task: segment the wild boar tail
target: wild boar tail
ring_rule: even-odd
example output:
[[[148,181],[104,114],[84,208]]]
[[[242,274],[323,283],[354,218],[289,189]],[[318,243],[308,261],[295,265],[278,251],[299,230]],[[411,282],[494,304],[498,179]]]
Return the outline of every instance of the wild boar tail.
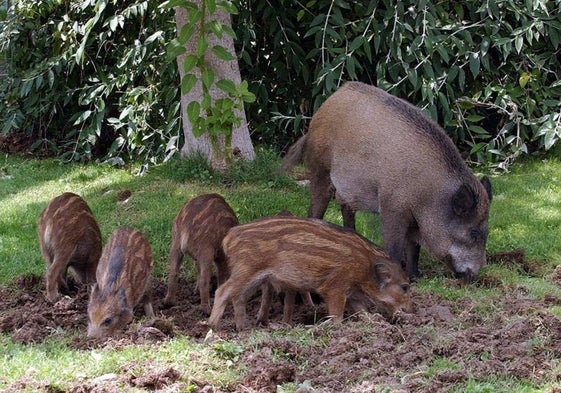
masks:
[[[282,161],[281,168],[281,173],[286,174],[290,173],[292,171],[293,167],[297,165],[302,162],[303,156],[304,148],[306,144],[306,135],[304,135],[295,143],[291,146]]]

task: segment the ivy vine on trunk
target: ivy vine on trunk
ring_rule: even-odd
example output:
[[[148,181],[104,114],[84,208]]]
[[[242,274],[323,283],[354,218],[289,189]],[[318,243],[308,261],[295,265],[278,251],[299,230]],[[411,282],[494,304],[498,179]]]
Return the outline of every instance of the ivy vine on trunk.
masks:
[[[188,121],[191,126],[191,131],[196,138],[208,136],[212,150],[210,160],[213,166],[221,168],[229,167],[233,156],[232,139],[234,129],[241,126],[243,120],[240,115],[243,111],[245,102],[253,102],[256,96],[248,90],[248,81],[236,82],[216,70],[217,66],[208,59],[211,55],[222,62],[232,62],[237,61],[236,57],[220,43],[224,35],[228,35],[233,39],[235,34],[230,25],[215,17],[218,10],[224,11],[229,15],[237,12],[236,6],[227,1],[202,0],[197,2],[170,0],[161,6],[165,8],[174,7],[182,7],[187,14],[186,23],[179,29],[177,38],[171,42],[168,48],[168,57],[173,58],[183,55],[182,61],[178,62],[183,72],[181,80],[181,91],[184,96],[193,92],[198,83],[201,91],[193,94],[185,109]],[[212,41],[211,34],[217,39]],[[189,41],[195,45],[189,46]]]

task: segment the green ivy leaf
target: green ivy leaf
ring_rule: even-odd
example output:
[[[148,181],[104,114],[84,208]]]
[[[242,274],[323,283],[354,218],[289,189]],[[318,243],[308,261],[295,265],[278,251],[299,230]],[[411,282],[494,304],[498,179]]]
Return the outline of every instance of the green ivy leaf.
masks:
[[[232,15],[236,15],[238,14],[238,10],[236,6],[230,1],[218,1],[216,4],[218,8],[220,8]]]
[[[208,40],[204,37],[199,37],[197,40],[197,55],[199,58],[203,58],[205,54],[208,49],[209,44]]]
[[[198,122],[200,118],[200,114],[201,108],[200,103],[197,101],[191,101],[187,106],[187,117],[191,124],[194,124]]]
[[[190,1],[186,0],[168,0],[159,5],[160,8],[165,9],[171,9],[176,7],[189,8],[196,7],[196,4]]]
[[[212,48],[212,50],[215,56],[221,60],[226,61],[231,61],[237,59],[231,53],[227,51],[224,47],[220,45],[217,45]]]
[[[204,86],[208,89],[210,89],[214,83],[215,75],[213,71],[209,69],[206,69],[202,72],[201,77]]]
[[[166,57],[168,61],[172,61],[176,59],[177,57],[186,52],[186,48],[181,44],[179,42],[177,39],[173,39],[168,45],[166,48]]]
[[[175,39],[180,45],[184,45],[185,43],[189,41],[195,32],[196,28],[196,24],[192,22],[185,24],[181,29],[177,38]]]
[[[199,60],[199,59],[196,55],[190,54],[185,57],[184,64],[184,73],[188,73],[198,64]]]
[[[197,77],[193,74],[188,74],[184,75],[181,81],[181,91],[183,95],[187,95],[193,88],[197,82]]]
[[[233,95],[236,93],[236,86],[234,82],[230,80],[224,79],[217,81],[216,86],[223,91],[228,94]]]

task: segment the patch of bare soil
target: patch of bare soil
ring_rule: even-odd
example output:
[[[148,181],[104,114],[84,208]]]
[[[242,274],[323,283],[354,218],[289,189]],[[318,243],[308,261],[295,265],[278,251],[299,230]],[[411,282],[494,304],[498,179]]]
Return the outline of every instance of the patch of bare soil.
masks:
[[[24,153],[29,151],[31,146],[33,142],[32,138],[24,133],[11,133],[7,135],[0,135],[0,152],[13,153]]]
[[[483,306],[467,297],[456,301],[447,300],[439,295],[413,292],[415,311],[392,324],[377,313],[350,316],[339,326],[321,322],[327,312],[321,304],[314,310],[299,304],[294,317],[296,324],[308,326],[309,339],[298,340],[276,333],[257,345],[248,346],[239,360],[248,370],[228,392],[276,392],[279,384],[294,383],[298,392],[374,392],[377,386],[382,385],[395,392],[445,392],[472,379],[505,378],[526,380],[540,386],[561,380],[559,369],[561,354],[561,320],[546,310],[553,305],[561,305],[561,299],[549,294],[536,300],[523,286],[504,287],[498,282],[477,282],[473,286],[495,286],[500,294]],[[0,289],[0,331],[10,334],[13,341],[24,343],[40,342],[48,336],[72,337],[70,346],[84,350],[101,346],[114,348],[143,343],[158,343],[178,335],[186,335],[202,341],[209,331],[205,317],[199,308],[199,297],[193,282],[180,281],[177,306],[164,308],[165,283],[156,280],[153,291],[157,320],[149,321],[138,318],[126,332],[104,343],[86,338],[88,292],[85,287],[52,305],[43,300],[44,285],[42,277],[19,278],[13,285]],[[116,392],[124,385],[136,389],[151,391],[180,391],[187,388],[189,377],[172,368],[162,369],[147,363],[142,365],[143,373],[138,375],[136,366],[125,367],[118,375],[111,374],[77,384],[70,392]],[[249,332],[235,332],[231,307],[227,307],[220,332],[214,332],[214,340],[238,341],[243,347]],[[53,387],[42,386],[30,376],[6,389],[13,392],[30,387],[40,391],[60,391]],[[257,328],[269,332],[282,328],[282,303],[277,301],[271,312],[271,324]],[[209,382],[190,382],[199,385],[199,391],[220,392]],[[526,260],[518,253],[508,260],[522,270]],[[248,306],[248,315],[256,315],[259,304],[257,297]],[[560,285],[561,272],[556,270],[548,279]],[[142,317],[142,310],[138,310],[137,316]]]

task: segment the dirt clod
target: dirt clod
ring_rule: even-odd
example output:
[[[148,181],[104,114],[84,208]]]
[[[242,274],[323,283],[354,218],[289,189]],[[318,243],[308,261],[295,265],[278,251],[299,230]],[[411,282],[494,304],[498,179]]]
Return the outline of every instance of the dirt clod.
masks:
[[[561,299],[551,294],[536,299],[524,286],[508,287],[489,281],[485,286],[494,286],[498,294],[485,304],[477,303],[468,296],[451,301],[438,294],[418,293],[413,285],[414,313],[401,316],[398,321],[392,323],[377,313],[349,315],[339,327],[325,321],[326,311],[323,303],[311,310],[297,303],[294,324],[305,326],[311,339],[295,340],[282,334],[282,302],[276,301],[270,315],[271,323],[260,328],[268,337],[261,342],[245,345],[249,332],[235,332],[231,307],[227,307],[221,330],[210,334],[205,315],[200,311],[198,294],[194,282],[180,281],[177,305],[164,309],[165,282],[154,280],[153,296],[156,319],[145,319],[141,308],[136,311],[135,322],[125,331],[107,341],[90,340],[86,337],[88,288],[78,288],[73,296],[63,298],[53,305],[44,300],[44,283],[42,277],[30,276],[17,279],[10,285],[0,289],[0,331],[10,335],[12,340],[21,343],[39,343],[49,336],[70,337],[69,346],[83,350],[102,347],[111,349],[140,344],[156,345],[173,337],[185,335],[202,342],[225,340],[239,342],[244,349],[237,359],[247,371],[227,392],[276,392],[279,385],[291,384],[297,392],[337,391],[346,392],[374,392],[378,386],[386,386],[383,391],[404,392],[444,392],[473,380],[486,380],[490,378],[521,379],[540,386],[560,380],[559,370],[561,354],[561,321],[550,309],[561,304]],[[196,385],[199,391],[217,391],[210,381],[189,381],[174,367],[167,368],[147,363],[124,368],[120,374],[81,382],[71,388],[69,392],[117,392],[124,384],[136,389],[152,391],[179,391]],[[41,391],[54,391],[27,375],[25,380],[19,381],[5,390],[10,392],[29,387]],[[547,279],[561,285],[561,268],[557,268]],[[259,298],[249,301],[248,314],[256,316]],[[551,387],[551,393],[561,392],[560,387]],[[519,252],[512,260],[521,261]]]

